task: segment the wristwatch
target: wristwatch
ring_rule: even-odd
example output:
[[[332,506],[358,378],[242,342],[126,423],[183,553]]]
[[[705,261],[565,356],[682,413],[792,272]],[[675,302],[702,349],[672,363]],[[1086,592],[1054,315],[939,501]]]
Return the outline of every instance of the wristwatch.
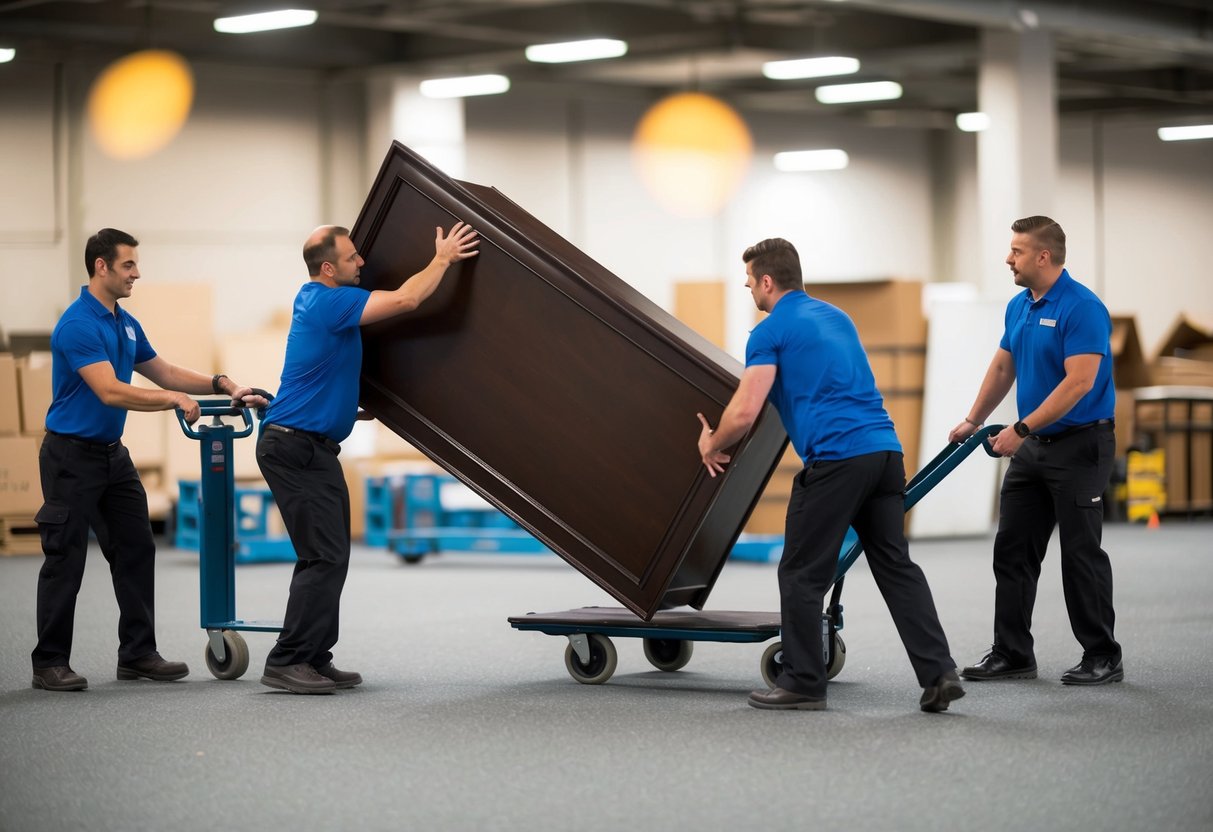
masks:
[[[1031,433],[1030,429],[1024,421],[1020,420],[1013,423],[1013,430],[1020,438],[1027,438]]]

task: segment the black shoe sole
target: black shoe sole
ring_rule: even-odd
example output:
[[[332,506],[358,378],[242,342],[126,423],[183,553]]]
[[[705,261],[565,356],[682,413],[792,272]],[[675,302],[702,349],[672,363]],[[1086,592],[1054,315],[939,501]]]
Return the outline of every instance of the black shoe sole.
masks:
[[[1078,680],[1062,678],[1061,681],[1063,685],[1078,686],[1096,686],[1123,681],[1124,675],[1123,671],[1118,671],[1107,676],[1096,680]]]
[[[774,704],[764,703],[754,699],[750,698],[747,703],[754,708],[770,710],[791,710],[822,711],[826,710],[826,703],[824,700],[816,701],[811,700],[802,702],[783,704]]]
[[[961,678],[967,681],[987,681],[1021,679],[1034,679],[1038,678],[1038,670],[1034,667],[1030,669],[1020,669],[995,673],[976,675],[968,671],[963,671],[959,674]]]
[[[331,687],[312,688],[300,686],[279,678],[263,675],[260,680],[262,685],[296,694],[333,694],[337,688],[335,684]]]
[[[70,692],[87,690],[88,683],[59,686],[49,685],[39,678],[36,677],[32,679],[31,688],[57,692]]]
[[[135,681],[141,679],[145,679],[158,682],[167,682],[176,681],[184,678],[189,675],[188,667],[184,672],[169,674],[154,674],[144,673],[131,668],[119,666],[117,669],[116,678],[120,681]]]

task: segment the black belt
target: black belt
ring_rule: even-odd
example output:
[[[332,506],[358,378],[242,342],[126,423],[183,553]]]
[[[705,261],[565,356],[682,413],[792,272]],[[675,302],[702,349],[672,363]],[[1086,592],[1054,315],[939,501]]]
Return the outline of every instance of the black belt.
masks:
[[[60,433],[47,428],[46,433],[84,448],[95,451],[111,453],[117,450],[121,445],[121,441],[117,440],[109,443],[91,440],[72,435]]]
[[[1031,437],[1043,443],[1051,443],[1063,439],[1080,432],[1103,425],[1114,425],[1114,419],[1102,419],[1076,426],[1071,427],[1057,433],[1046,435],[1030,434]]]
[[[265,424],[265,429],[272,430],[288,434],[297,435],[308,438],[319,444],[323,445],[334,454],[339,454],[341,447],[339,443],[322,434],[295,428],[288,427],[274,423]]]

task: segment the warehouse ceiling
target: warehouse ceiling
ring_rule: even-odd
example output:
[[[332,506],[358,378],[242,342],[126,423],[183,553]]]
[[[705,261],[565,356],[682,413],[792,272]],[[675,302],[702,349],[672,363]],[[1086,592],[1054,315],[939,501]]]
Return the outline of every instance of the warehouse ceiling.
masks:
[[[943,125],[956,113],[975,109],[981,31],[1042,29],[1053,34],[1057,48],[1059,104],[1062,112],[1143,112],[1173,115],[1213,111],[1213,0],[812,0],[577,0],[46,0],[0,0],[0,46],[18,49],[18,61],[55,62],[108,59],[147,46],[176,50],[192,61],[247,66],[300,67],[352,74],[384,66],[424,77],[495,72],[507,75],[515,87],[586,96],[653,96],[695,88],[752,109],[798,112],[821,111],[812,91],[819,84],[889,79],[901,83],[905,95],[895,102],[843,105],[849,113],[873,123]],[[630,50],[624,58],[564,65],[529,64],[522,53],[527,44],[609,36],[627,41]],[[242,35],[218,34],[211,25],[214,18],[291,6],[317,9],[318,22],[305,28]],[[860,73],[842,78],[774,82],[760,75],[763,61],[839,54],[860,59]]]

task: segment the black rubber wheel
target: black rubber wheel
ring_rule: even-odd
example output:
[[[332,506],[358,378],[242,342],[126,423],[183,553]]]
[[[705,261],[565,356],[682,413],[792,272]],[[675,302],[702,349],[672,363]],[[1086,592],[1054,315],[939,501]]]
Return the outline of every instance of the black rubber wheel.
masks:
[[[834,643],[833,656],[832,660],[827,668],[827,679],[830,680],[836,677],[844,667],[846,658],[846,646],[841,636],[835,631],[831,636]]]
[[[239,632],[230,630],[223,630],[221,634],[223,639],[225,654],[225,659],[222,663],[215,657],[208,639],[205,651],[205,662],[208,669],[217,679],[226,680],[232,680],[240,678],[247,670],[249,663],[249,652],[247,644]]]
[[[685,640],[673,639],[651,639],[645,638],[643,642],[645,656],[654,667],[660,670],[670,672],[679,670],[689,662],[693,652],[693,642]]]
[[[765,649],[760,662],[760,671],[763,679],[769,688],[776,688],[776,680],[782,670],[782,641],[775,641]]]
[[[589,662],[583,663],[571,644],[566,647],[565,656],[566,667],[572,678],[582,684],[595,685],[604,683],[612,676],[617,666],[617,651],[610,639],[600,634],[589,634],[587,638],[590,654]]]

